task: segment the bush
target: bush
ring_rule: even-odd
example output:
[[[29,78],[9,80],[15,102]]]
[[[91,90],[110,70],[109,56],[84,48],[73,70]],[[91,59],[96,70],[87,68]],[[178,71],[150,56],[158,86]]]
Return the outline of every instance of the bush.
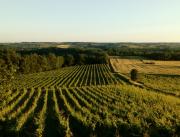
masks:
[[[130,73],[131,73],[131,80],[136,81],[138,78],[138,71],[136,69],[132,69]]]

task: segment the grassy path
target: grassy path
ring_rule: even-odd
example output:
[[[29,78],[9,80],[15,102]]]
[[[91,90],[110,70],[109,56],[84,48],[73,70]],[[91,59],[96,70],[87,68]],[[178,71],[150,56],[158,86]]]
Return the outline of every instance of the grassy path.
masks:
[[[58,124],[58,120],[55,115],[55,111],[54,108],[55,104],[52,98],[53,98],[53,92],[51,91],[50,90],[48,95],[47,110],[47,114],[45,124],[44,137],[61,137],[58,132],[57,128],[59,127]]]

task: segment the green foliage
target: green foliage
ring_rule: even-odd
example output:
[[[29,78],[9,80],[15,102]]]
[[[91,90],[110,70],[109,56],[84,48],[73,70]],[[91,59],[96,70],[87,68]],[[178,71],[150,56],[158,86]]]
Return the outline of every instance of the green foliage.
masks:
[[[166,75],[160,74],[162,75],[158,74],[140,74],[139,78],[139,82],[140,80],[145,85],[153,89],[156,89],[166,93],[178,96],[180,96],[180,76],[178,75]]]
[[[74,65],[74,57],[70,54],[69,54],[65,56],[65,63],[67,66],[71,66]]]
[[[7,65],[3,63],[4,64],[0,64],[0,89],[1,91],[10,89],[11,85],[11,83],[13,80],[15,76],[16,70],[16,68],[15,67],[11,65]]]
[[[24,88],[35,87],[35,88],[42,87],[48,87],[52,86],[52,83],[50,82],[54,81],[53,86],[55,86],[60,87],[58,86],[65,87],[80,86],[97,85],[116,84],[123,82],[118,78],[117,78],[112,74],[108,65],[104,64],[95,64],[93,65],[85,65],[70,67],[65,67],[61,69],[50,71],[43,72],[30,74],[26,75],[17,76],[15,80],[12,83],[12,88],[18,88],[26,87]]]
[[[168,137],[169,136],[177,135],[176,133],[178,128],[177,125],[179,121],[179,114],[178,112],[179,108],[178,104],[180,103],[177,98],[146,91],[146,90],[131,86],[125,85],[114,86],[110,85],[111,86],[94,86],[70,88],[54,88],[43,90],[38,89],[38,93],[34,94],[33,95],[34,100],[28,100],[32,105],[25,111],[23,111],[23,107],[18,108],[18,111],[16,111],[16,105],[23,97],[17,101],[17,103],[9,106],[8,103],[0,113],[9,117],[11,117],[16,113],[21,117],[15,117],[16,123],[12,129],[18,135],[19,131],[23,135],[22,129],[28,130],[28,128],[22,126],[25,126],[28,119],[31,121],[31,117],[35,118],[36,124],[36,128],[30,132],[35,132],[37,136],[42,136],[47,133],[50,129],[46,129],[46,119],[50,119],[49,113],[53,114],[53,119],[57,119],[59,123],[55,130],[57,130],[60,136],[88,136],[92,135],[99,136],[104,136],[108,137],[117,135],[117,134],[128,137],[135,136],[141,136],[145,135],[154,136],[159,136],[163,134]],[[35,111],[39,104],[37,103],[41,95],[43,99],[42,108],[37,112]],[[53,112],[49,112],[49,107],[51,107]],[[29,93],[25,92],[24,96]],[[50,102],[54,102],[53,104],[49,104]],[[54,127],[52,124],[48,126]],[[7,121],[7,118],[2,120]],[[29,127],[33,126],[33,122],[32,125]],[[8,124],[12,124],[11,122]]]
[[[70,66],[77,65],[90,64],[97,63],[101,64],[109,62],[108,61],[108,59],[107,54],[103,53],[104,52],[100,53],[96,50],[91,50],[71,49],[66,50],[55,48],[49,48],[45,49],[41,49],[25,50],[17,51],[9,49],[10,50],[0,50],[0,64],[1,70],[6,70],[10,72],[11,72],[11,68],[16,69],[17,74],[26,74],[51,70],[61,68],[64,66]],[[2,71],[1,73],[4,75],[7,73]]]
[[[51,53],[46,56],[36,54],[36,53],[29,55],[20,55],[13,50],[2,50],[4,51],[0,51],[0,63],[1,75],[5,77],[5,76],[9,77],[10,74],[14,74],[14,72],[15,70],[17,74],[25,74],[39,72],[50,70],[57,69],[62,67],[64,63],[64,57],[62,56],[56,56],[55,54],[51,54]]]
[[[138,80],[138,71],[136,69],[132,69],[130,73],[131,77],[131,80],[136,81]]]

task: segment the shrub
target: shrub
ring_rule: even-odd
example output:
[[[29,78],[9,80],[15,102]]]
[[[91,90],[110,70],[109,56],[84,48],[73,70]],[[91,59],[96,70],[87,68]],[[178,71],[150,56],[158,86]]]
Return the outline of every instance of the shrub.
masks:
[[[130,73],[131,75],[131,80],[136,81],[138,78],[138,71],[136,69],[132,69]]]

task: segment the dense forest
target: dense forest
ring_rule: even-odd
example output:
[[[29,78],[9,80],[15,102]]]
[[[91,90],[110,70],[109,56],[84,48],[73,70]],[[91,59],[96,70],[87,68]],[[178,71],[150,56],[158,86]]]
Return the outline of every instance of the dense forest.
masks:
[[[44,48],[42,49],[21,50],[14,50],[10,49],[6,50],[0,50],[0,65],[2,69],[2,67],[5,69],[10,69],[12,66],[15,70],[16,68],[17,73],[22,73],[24,74],[38,72],[56,69],[67,66],[81,65],[86,64],[98,64],[107,63],[108,59],[108,58],[107,54],[103,52],[99,52],[98,50],[94,50],[90,49],[86,50],[76,49],[75,48],[69,49],[49,48]]]
[[[108,54],[112,56],[141,56],[149,59],[160,60],[180,60],[180,50],[166,49],[161,50],[147,49],[136,49],[125,47],[121,47],[123,48],[109,48],[104,50],[108,53],[106,54]]]

